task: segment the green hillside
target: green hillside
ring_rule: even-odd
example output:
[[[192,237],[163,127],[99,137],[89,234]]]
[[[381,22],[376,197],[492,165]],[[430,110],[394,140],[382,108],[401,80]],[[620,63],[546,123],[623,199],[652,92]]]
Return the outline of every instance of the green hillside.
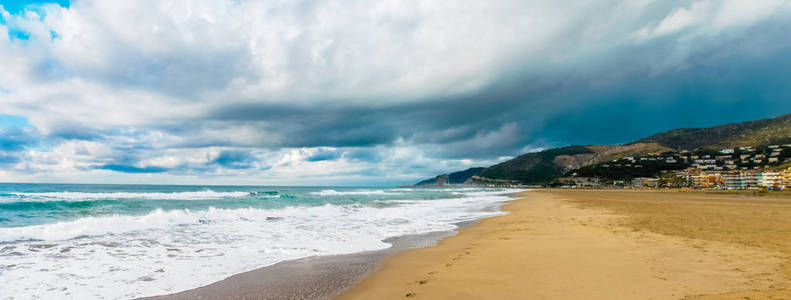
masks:
[[[556,157],[562,155],[595,154],[595,152],[587,147],[583,146],[571,146],[567,147],[546,150],[539,152],[523,154],[515,158],[492,166],[482,171],[478,176],[493,179],[517,180],[523,182],[534,184],[542,184],[547,183],[563,174],[566,171],[554,161]]]

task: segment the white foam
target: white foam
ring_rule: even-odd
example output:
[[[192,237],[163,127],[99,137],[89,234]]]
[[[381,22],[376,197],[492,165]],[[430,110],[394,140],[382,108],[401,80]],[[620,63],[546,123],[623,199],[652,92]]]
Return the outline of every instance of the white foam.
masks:
[[[344,191],[339,191],[331,189],[328,189],[317,192],[310,192],[314,195],[324,196],[328,196],[351,195],[393,195],[397,193],[387,192],[383,190],[366,190]]]
[[[20,227],[0,228],[0,242],[8,242],[24,240],[38,240],[50,242],[67,240],[79,237],[96,236],[115,234],[155,229],[164,229],[176,225],[197,224],[203,221],[207,222],[216,215],[218,210],[212,208],[207,211],[193,213],[188,210],[179,210],[165,211],[158,209],[146,215],[141,216],[116,215],[105,217],[85,217],[74,221],[58,222],[53,224],[39,225]]]
[[[35,295],[43,299],[125,299],[178,292],[215,282],[231,275],[283,261],[310,256],[352,253],[390,247],[382,241],[390,237],[455,229],[455,223],[496,215],[502,213],[484,209],[509,199],[495,192],[464,198],[429,200],[391,201],[393,206],[373,207],[358,205],[329,205],[310,207],[289,207],[282,209],[210,209],[202,211],[178,210],[168,211],[156,210],[142,216],[89,217],[68,222],[0,229],[0,240],[38,239],[43,241],[18,241],[0,247],[0,297],[25,298]]]
[[[27,201],[77,201],[94,200],[117,199],[145,199],[168,200],[198,200],[215,199],[233,197],[240,197],[249,196],[250,192],[217,192],[210,190],[203,191],[181,192],[164,193],[160,192],[145,193],[123,192],[99,193],[77,192],[53,192],[31,193],[10,193],[13,195],[30,197]]]

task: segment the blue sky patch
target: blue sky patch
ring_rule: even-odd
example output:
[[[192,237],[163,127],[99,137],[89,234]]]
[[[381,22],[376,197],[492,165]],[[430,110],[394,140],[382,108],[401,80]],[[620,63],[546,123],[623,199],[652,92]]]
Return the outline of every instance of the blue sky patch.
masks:
[[[29,40],[30,37],[30,33],[28,32],[23,31],[17,28],[11,27],[8,28],[8,33],[9,39],[14,40]]]
[[[0,128],[7,128],[11,127],[22,128],[28,128],[32,127],[28,121],[26,117],[18,115],[0,114]]]
[[[70,6],[70,0],[62,0],[40,1],[31,1],[13,0],[8,1],[3,1],[2,4],[3,8],[11,14],[15,15],[19,15],[27,9],[36,11],[39,15],[43,17],[42,11],[36,8],[46,4],[56,4],[62,7],[69,8]]]

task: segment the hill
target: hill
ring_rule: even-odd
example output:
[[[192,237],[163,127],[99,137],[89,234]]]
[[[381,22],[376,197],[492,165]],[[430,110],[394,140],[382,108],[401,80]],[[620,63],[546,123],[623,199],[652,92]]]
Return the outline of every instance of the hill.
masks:
[[[546,184],[568,172],[601,163],[624,158],[645,155],[657,155],[679,150],[693,150],[697,149],[712,150],[741,147],[758,147],[774,144],[791,144],[791,113],[775,118],[729,124],[705,128],[682,128],[661,133],[624,145],[603,145],[571,146],[524,154],[507,161],[491,166],[470,178],[470,183],[489,184]]]
[[[622,157],[651,153],[661,153],[673,150],[654,143],[635,143],[628,145],[618,145],[614,146],[604,145],[573,146],[551,149],[538,152],[523,154],[513,159],[488,167],[475,177],[475,181],[482,182],[490,180],[507,180],[530,184],[545,184],[571,170]]]
[[[470,168],[463,171],[454,172],[449,174],[443,174],[430,179],[424,180],[414,185],[416,186],[427,187],[438,186],[442,186],[450,184],[462,184],[472,177],[478,174],[486,168],[480,167],[473,167],[475,168]]]
[[[771,144],[781,144],[791,142],[791,113],[775,118],[729,124],[705,128],[681,128],[658,134],[637,141],[634,143],[656,143],[669,148],[680,150],[693,150],[699,148],[716,149],[742,147],[756,147]]]

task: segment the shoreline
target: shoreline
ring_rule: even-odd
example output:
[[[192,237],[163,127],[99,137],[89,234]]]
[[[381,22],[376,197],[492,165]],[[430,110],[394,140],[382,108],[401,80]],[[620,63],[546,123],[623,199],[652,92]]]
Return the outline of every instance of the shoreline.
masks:
[[[764,209],[756,205],[756,199],[727,195],[715,197],[703,194],[701,200],[684,193],[659,193],[635,191],[591,191],[534,190],[521,193],[525,198],[510,201],[501,207],[508,214],[482,220],[439,242],[437,246],[400,252],[384,260],[380,268],[334,299],[482,299],[512,297],[522,298],[601,299],[672,299],[691,298],[700,299],[789,297],[789,275],[787,269],[791,255],[787,248],[774,247],[770,238],[748,242],[724,240],[715,235],[707,235],[710,230],[721,229],[700,227],[678,232],[671,231],[673,223],[682,223],[679,228],[687,228],[682,219],[710,209],[715,212],[701,219],[716,222],[730,231],[732,216],[724,215],[733,210],[719,206],[737,205],[752,209]],[[771,198],[765,206],[769,211],[767,222],[781,222],[776,233],[783,245],[791,244],[790,237],[782,237],[791,215],[791,204],[788,200]],[[757,229],[751,228],[728,236],[753,237]],[[667,225],[655,219],[680,217]],[[651,226],[639,227],[646,222]]]
[[[380,267],[382,261],[400,252],[435,246],[442,240],[455,235],[465,228],[474,225],[482,220],[497,216],[492,216],[474,220],[455,223],[456,228],[452,230],[405,235],[385,239],[384,242],[391,243],[391,247],[382,250],[364,251],[346,254],[313,256],[279,262],[271,265],[232,275],[224,279],[199,287],[175,293],[136,298],[142,300],[213,299],[332,299],[357,284]],[[517,199],[516,193],[502,194],[512,198],[486,208],[482,211],[494,211],[506,213],[500,208],[509,202]]]
[[[367,275],[375,271],[383,259],[395,253],[419,247],[430,247],[443,238],[454,235],[456,231],[439,231],[416,235],[407,235],[384,240],[394,245],[386,249],[345,254],[312,256],[298,259],[281,261],[275,264],[236,274],[207,285],[171,294],[137,298],[141,300],[187,299],[330,299],[358,282]]]

